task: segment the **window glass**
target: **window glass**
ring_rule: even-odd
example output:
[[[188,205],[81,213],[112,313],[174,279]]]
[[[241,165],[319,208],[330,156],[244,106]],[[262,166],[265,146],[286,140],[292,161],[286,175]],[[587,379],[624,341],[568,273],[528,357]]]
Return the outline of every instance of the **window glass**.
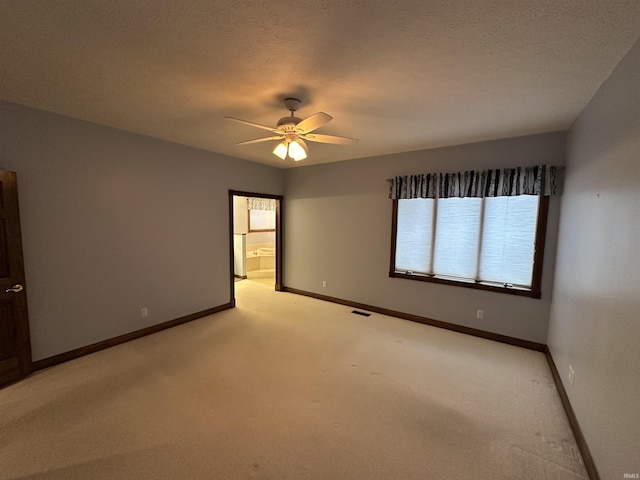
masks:
[[[480,278],[485,281],[500,282],[516,285],[531,286],[533,259],[534,261],[536,228],[538,213],[538,197],[528,195],[505,197],[491,197],[485,198],[485,205],[481,260],[480,267]]]
[[[438,200],[434,256],[434,272],[439,275],[459,277],[470,279],[476,279],[480,228],[480,219],[482,207],[482,198],[449,198]]]
[[[532,285],[537,233],[541,201],[539,196],[524,195],[505,197],[428,199],[409,199],[397,200],[397,215],[394,265],[391,273],[420,274],[424,280],[456,281],[493,287],[503,286],[529,290],[539,296],[540,285]],[[543,217],[546,219],[546,202]]]
[[[249,227],[250,231],[275,230],[276,226],[275,223],[276,219],[275,210],[255,210],[251,209],[249,212]]]
[[[430,267],[432,247],[432,229],[435,199],[409,199],[398,202],[397,225],[397,232],[395,266],[397,270],[410,271],[423,274],[430,273]]]

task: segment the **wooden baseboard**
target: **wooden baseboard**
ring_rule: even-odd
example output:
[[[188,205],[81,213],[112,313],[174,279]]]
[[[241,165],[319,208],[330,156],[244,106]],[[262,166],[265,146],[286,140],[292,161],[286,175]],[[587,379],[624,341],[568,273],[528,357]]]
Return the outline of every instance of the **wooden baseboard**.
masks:
[[[285,286],[283,291],[293,293],[348,306],[420,323],[474,336],[542,352],[546,350],[546,345],[526,340],[485,331],[441,321],[406,313],[351,301],[297,289]]]
[[[234,274],[234,278],[242,279],[243,280],[248,278],[247,275],[240,275]]]
[[[133,340],[182,324],[234,307],[230,302],[216,307],[165,322],[109,339],[63,353],[32,362],[31,367],[31,371],[39,370],[53,366],[117,345]]]
[[[582,457],[586,469],[590,480],[600,480],[600,477],[584,436],[572,407],[562,380],[548,346],[543,350],[549,366],[562,403]]]

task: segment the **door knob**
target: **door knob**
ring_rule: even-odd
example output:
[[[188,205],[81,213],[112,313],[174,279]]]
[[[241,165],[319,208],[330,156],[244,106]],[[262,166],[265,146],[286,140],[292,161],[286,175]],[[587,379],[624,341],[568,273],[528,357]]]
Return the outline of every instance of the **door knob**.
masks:
[[[6,293],[18,293],[22,291],[23,291],[24,287],[20,284],[17,284],[12,287],[5,290]]]

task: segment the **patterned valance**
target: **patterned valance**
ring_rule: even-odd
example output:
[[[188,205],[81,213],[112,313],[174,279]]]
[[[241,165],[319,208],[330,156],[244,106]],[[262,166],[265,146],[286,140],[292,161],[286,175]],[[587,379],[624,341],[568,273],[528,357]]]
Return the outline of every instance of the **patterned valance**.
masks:
[[[251,197],[247,199],[248,203],[248,209],[251,210],[276,211],[276,200],[267,198]]]
[[[517,168],[459,172],[453,173],[435,173],[398,176],[390,180],[389,199],[430,198],[512,196],[519,195],[539,195],[548,196],[556,193],[556,166],[530,166]]]

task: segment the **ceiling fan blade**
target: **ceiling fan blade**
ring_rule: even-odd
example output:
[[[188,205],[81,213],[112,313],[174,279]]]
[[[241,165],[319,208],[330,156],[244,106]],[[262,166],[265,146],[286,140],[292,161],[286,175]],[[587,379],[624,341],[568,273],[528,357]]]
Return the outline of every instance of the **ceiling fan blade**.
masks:
[[[304,134],[304,139],[312,141],[321,143],[325,143],[345,145],[352,145],[357,144],[359,140],[352,138],[339,136],[319,134]]]
[[[243,120],[232,117],[224,117],[224,118],[240,123],[262,129],[270,131],[274,133],[278,131],[275,128]]]
[[[280,136],[272,136],[270,137],[265,137],[247,141],[237,143],[236,145],[245,145],[257,143],[274,140],[280,140],[284,137]]]
[[[296,126],[296,130],[301,131],[301,133],[308,133],[313,131],[329,122],[333,117],[327,114],[322,112],[318,112],[306,118],[299,122]]]

